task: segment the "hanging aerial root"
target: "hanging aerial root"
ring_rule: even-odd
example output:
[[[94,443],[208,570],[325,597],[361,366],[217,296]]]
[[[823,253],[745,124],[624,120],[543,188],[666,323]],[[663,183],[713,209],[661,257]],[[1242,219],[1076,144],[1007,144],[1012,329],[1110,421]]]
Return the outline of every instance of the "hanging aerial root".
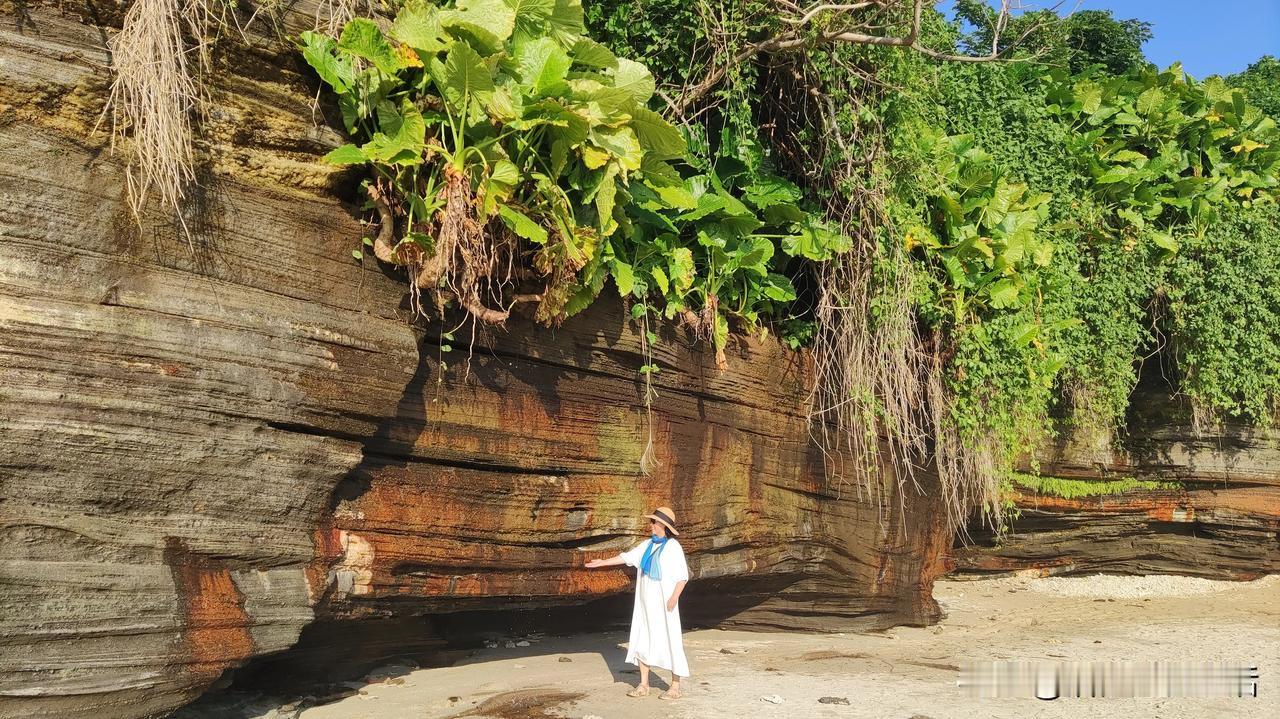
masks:
[[[154,193],[165,206],[177,210],[195,176],[191,115],[198,102],[198,85],[192,74],[183,29],[184,19],[199,2],[185,3],[181,0],[137,0],[126,13],[121,31],[109,42],[115,73],[107,108],[112,121],[113,140],[127,136],[133,141],[126,173],[127,200],[135,216],[139,217],[148,198]]]
[[[502,307],[492,307],[483,300],[488,296],[502,306],[502,288],[510,285],[514,266],[514,245],[506,236],[497,236],[475,217],[475,200],[467,175],[451,167],[446,167],[444,186],[441,191],[443,206],[433,219],[435,242],[434,251],[429,255],[415,247],[408,251],[397,251],[390,245],[395,235],[394,217],[380,190],[370,186],[370,195],[381,218],[382,226],[375,242],[375,254],[384,261],[408,264],[417,311],[425,314],[417,298],[423,290],[433,293],[437,308],[442,309],[449,300],[455,301],[473,317],[484,324],[501,324],[508,319],[514,304],[543,301],[543,294],[516,294]],[[384,242],[382,253],[378,250],[380,242]]]
[[[400,265],[407,262],[396,249],[396,225],[394,215],[390,206],[379,187],[375,184],[369,184],[367,192],[379,216],[380,228],[374,240],[373,248],[376,257],[383,262]]]

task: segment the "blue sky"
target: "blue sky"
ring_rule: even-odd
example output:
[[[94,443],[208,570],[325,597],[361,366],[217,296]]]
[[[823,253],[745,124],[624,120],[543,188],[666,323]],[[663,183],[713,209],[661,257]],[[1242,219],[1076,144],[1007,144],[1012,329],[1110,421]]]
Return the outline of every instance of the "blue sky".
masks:
[[[1073,10],[1111,10],[1118,19],[1136,18],[1151,23],[1154,37],[1143,47],[1148,59],[1163,68],[1175,61],[1182,61],[1187,72],[1200,79],[1212,74],[1231,74],[1242,70],[1265,54],[1280,56],[1280,0],[1066,0],[1059,10],[1064,13]],[[1032,9],[1051,7],[1054,0],[1023,0],[1023,5]],[[940,8],[949,11],[954,3],[950,0],[937,3]]]

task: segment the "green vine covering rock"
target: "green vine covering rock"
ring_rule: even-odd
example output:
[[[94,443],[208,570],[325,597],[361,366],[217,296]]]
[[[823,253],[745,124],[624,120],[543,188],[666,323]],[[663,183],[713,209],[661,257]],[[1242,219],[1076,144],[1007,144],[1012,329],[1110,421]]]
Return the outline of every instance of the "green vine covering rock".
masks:
[[[1181,391],[1192,398],[1201,424],[1229,416],[1256,425],[1273,425],[1280,396],[1280,254],[1276,245],[1280,237],[1280,206],[1274,205],[1229,211],[1202,236],[1186,241],[1170,269],[1168,283],[1168,329],[1174,362],[1179,370]]]

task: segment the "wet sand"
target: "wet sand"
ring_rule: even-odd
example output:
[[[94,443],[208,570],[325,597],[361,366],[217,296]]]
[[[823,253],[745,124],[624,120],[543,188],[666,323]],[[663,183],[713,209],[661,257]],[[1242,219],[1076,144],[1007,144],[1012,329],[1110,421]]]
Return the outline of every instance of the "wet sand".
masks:
[[[327,704],[273,714],[308,719],[369,719],[494,717],[504,719],[555,717],[618,719],[686,718],[877,717],[919,718],[974,717],[1280,717],[1280,575],[1252,582],[1231,583],[1173,577],[1012,578],[939,582],[934,593],[948,616],[938,625],[926,628],[897,628],[883,633],[828,635],[702,630],[684,635],[692,672],[682,699],[671,703],[657,698],[666,681],[656,681],[650,697],[635,699],[624,696],[639,674],[623,661],[625,635],[613,633],[531,640],[527,646],[485,648],[447,669],[415,669],[391,665],[377,670],[347,696]],[[978,699],[965,697],[956,685],[959,661],[1014,659],[1062,661],[1155,660],[1252,661],[1261,667],[1258,699]]]

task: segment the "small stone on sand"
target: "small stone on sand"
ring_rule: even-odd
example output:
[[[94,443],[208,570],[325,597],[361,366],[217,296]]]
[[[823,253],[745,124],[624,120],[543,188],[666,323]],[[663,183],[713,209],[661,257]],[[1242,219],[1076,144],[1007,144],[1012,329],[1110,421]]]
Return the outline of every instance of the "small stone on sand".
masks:
[[[825,696],[818,699],[818,702],[823,704],[844,705],[849,705],[850,703],[848,699],[843,697]]]
[[[558,662],[563,663],[569,663],[573,661],[570,657],[567,657],[563,656],[558,658]]]
[[[760,699],[765,702],[778,705],[782,704],[785,700],[780,696],[775,694],[773,695],[762,696]]]

